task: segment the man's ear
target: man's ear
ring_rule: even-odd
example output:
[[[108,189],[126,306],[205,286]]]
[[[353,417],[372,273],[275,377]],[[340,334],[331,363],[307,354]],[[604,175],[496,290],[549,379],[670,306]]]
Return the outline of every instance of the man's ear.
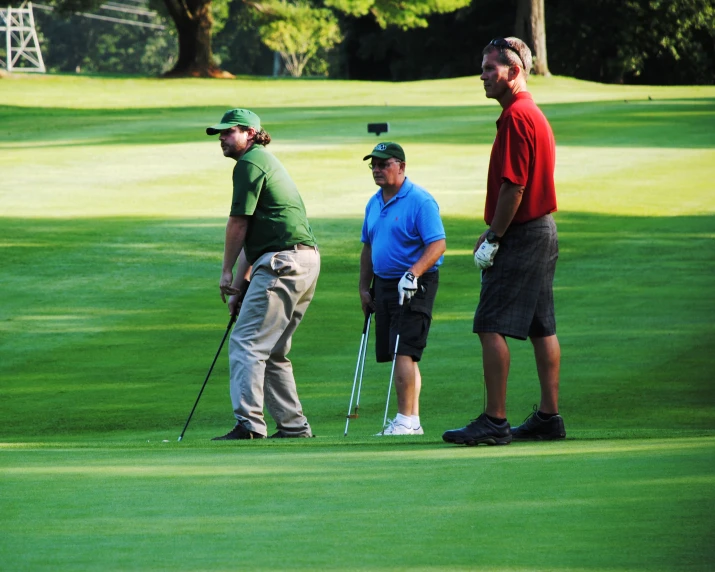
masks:
[[[513,65],[509,67],[508,75],[508,79],[509,81],[513,81],[519,78],[519,74],[523,74],[525,72],[524,71],[521,67],[516,65]]]

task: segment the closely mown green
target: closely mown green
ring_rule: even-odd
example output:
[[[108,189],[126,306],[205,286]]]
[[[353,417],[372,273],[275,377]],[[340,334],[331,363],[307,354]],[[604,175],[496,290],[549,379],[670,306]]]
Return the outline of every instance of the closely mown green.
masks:
[[[499,107],[484,99],[476,78],[399,85],[308,81],[173,82],[50,77],[0,80],[0,512],[0,569],[17,570],[519,570],[711,570],[715,564],[712,516],[715,505],[715,353],[713,274],[715,270],[715,196],[710,189],[715,153],[715,88],[629,88],[593,85],[561,78],[534,81],[534,92],[554,126],[558,147],[559,230],[561,254],[554,291],[562,350],[562,408],[569,439],[561,443],[462,448],[442,444],[441,433],[478,415],[482,407],[481,354],[471,326],[479,282],[470,254],[481,229],[486,169]],[[255,108],[274,140],[271,147],[298,181],[320,245],[323,264],[317,295],[294,339],[292,355],[304,408],[318,438],[289,442],[212,443],[232,425],[225,353],[219,360],[183,442],[176,442],[229,320],[217,290],[232,165],[202,130],[236,104]],[[362,208],[375,187],[361,158],[377,141],[366,133],[367,121],[390,121],[389,135],[406,149],[409,176],[433,192],[442,209],[449,240],[429,345],[423,363],[422,438],[373,438],[381,426],[390,367],[368,361],[359,416],[342,437],[362,325],[356,290]],[[517,425],[538,401],[538,386],[529,343],[513,342],[508,418]]]

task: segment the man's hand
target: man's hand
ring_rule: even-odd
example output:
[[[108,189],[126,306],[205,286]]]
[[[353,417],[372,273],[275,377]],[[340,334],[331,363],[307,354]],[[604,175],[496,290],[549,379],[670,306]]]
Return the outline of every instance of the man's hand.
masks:
[[[499,243],[491,243],[485,240],[484,240],[474,253],[474,258],[475,264],[479,269],[483,270],[487,269],[493,265],[493,262],[499,248]]]
[[[230,296],[235,295],[239,293],[238,289],[237,289],[232,286],[233,280],[233,273],[231,270],[222,272],[222,274],[219,287],[222,301],[226,304],[226,295]]]
[[[360,290],[360,296],[363,314],[366,316],[370,314],[375,312],[375,305],[372,294],[369,290]]]
[[[242,284],[236,289],[237,293],[230,296],[228,300],[228,307],[230,315],[238,315],[250,284],[250,280],[243,280]]]
[[[406,298],[408,302],[416,292],[418,287],[418,280],[413,273],[408,271],[403,276],[398,284],[399,300],[400,306]]]

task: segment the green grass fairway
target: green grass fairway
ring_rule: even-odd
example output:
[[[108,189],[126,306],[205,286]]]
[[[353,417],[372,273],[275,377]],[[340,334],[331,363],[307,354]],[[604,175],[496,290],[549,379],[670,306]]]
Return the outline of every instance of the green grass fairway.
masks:
[[[555,291],[562,354],[562,409],[569,437],[565,442],[470,448],[446,446],[440,434],[467,422],[482,410],[481,354],[470,326],[479,293],[470,249],[481,230],[488,158],[500,107],[484,98],[478,78],[397,84],[335,81],[243,79],[228,81],[49,76],[0,78],[0,570],[254,570],[709,571],[715,569],[715,298],[712,291],[715,272],[715,87],[600,86],[564,78],[534,78],[531,89],[553,125],[557,141],[560,252]],[[315,300],[294,339],[292,355],[302,401],[317,439],[236,443],[209,441],[232,427],[225,353],[219,360],[183,442],[176,442],[229,320],[217,290],[233,163],[202,130],[234,105],[254,108],[275,141],[269,146],[286,165],[300,187],[322,251],[322,271]],[[423,373],[422,414],[426,435],[404,439],[372,437],[381,428],[390,364],[367,363],[359,418],[343,433],[362,325],[356,290],[363,206],[375,189],[362,157],[380,140],[396,140],[406,147],[409,177],[433,191],[444,215],[448,246]],[[539,399],[530,344],[513,341],[508,418],[517,425]],[[371,121],[389,121],[390,133],[378,139],[365,133]]]
[[[3,493],[6,514],[14,524],[2,523],[3,544],[15,550],[3,554],[3,569],[121,570],[147,568],[166,570],[231,570],[233,561],[254,569],[299,570],[371,569],[376,570],[705,570],[712,548],[712,533],[704,527],[712,518],[713,437],[632,441],[571,441],[565,444],[525,445],[485,449],[441,447],[435,444],[350,446],[335,444],[256,444],[181,448],[176,446],[57,448],[46,445],[4,450]]]

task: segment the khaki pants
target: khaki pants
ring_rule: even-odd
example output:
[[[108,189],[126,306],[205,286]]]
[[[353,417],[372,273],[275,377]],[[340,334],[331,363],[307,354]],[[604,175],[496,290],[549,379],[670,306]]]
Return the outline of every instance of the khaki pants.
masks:
[[[250,284],[229,342],[230,388],[235,418],[252,431],[266,435],[267,428],[263,412],[264,404],[280,430],[288,434],[312,434],[299,400],[291,362],[286,356],[290,350],[292,337],[313,297],[320,269],[320,256],[317,249],[264,253],[253,265]]]

